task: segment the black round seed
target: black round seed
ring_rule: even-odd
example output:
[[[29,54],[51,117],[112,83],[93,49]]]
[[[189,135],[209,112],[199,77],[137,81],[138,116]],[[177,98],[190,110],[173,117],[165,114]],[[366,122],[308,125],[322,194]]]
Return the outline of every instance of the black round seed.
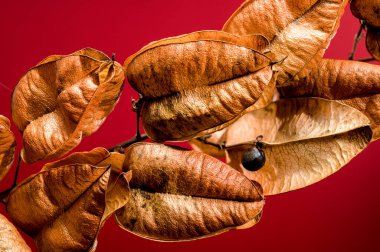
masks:
[[[261,147],[261,144],[254,147],[253,147],[245,152],[242,157],[241,161],[244,168],[250,171],[256,171],[263,167],[265,163],[266,159],[265,154]]]

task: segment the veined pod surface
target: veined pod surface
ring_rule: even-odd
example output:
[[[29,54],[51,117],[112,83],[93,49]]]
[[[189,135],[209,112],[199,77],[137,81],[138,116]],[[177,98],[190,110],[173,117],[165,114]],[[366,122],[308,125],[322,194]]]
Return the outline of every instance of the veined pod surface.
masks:
[[[368,118],[359,111],[341,103],[318,98],[300,98],[298,99],[282,99],[269,105],[263,109],[253,111],[245,115],[227,129],[226,136],[227,162],[234,168],[244,173],[248,178],[256,180],[263,186],[264,194],[269,195],[281,193],[305,187],[323,179],[337,171],[365,148],[370,142],[372,134]],[[262,135],[262,148],[266,156],[265,165],[257,171],[249,171],[242,166],[242,158],[245,152],[256,146],[256,137]]]
[[[61,160],[45,165],[40,172],[31,176],[11,191],[7,204],[7,210],[14,222],[26,233],[35,239],[37,248],[41,251],[94,251],[96,247],[96,238],[105,221],[117,209],[125,205],[129,198],[129,192],[128,181],[131,174],[114,172],[121,169],[124,159],[124,155],[116,153],[110,153],[103,148],[96,148],[88,152],[75,153]]]
[[[149,239],[169,241],[191,240],[215,235],[232,229],[247,228],[257,223],[260,218],[264,201],[261,190],[261,186],[256,182],[250,180],[240,173],[222,162],[216,159],[199,152],[169,147],[161,144],[139,143],[131,146],[127,151],[124,165],[126,169],[132,173],[132,178],[129,183],[131,189],[130,201],[123,207],[116,211],[116,218],[121,227],[135,234]]]
[[[336,100],[355,108],[364,113],[370,119],[373,136],[372,140],[377,140],[380,136],[380,66],[368,63],[344,60],[323,59],[316,67],[311,69],[312,71],[302,79],[290,81],[288,87],[282,87],[279,90],[284,97],[319,97],[332,100]]]
[[[25,162],[32,163],[41,160],[46,160],[60,157],[78,145],[83,137],[90,135],[98,129],[108,115],[112,111],[118,100],[123,86],[124,72],[120,64],[112,60],[102,53],[90,48],[86,48],[72,54],[64,56],[54,55],[47,58],[31,69],[21,78],[14,90],[12,97],[12,117],[17,127],[23,134],[23,144],[22,157]]]
[[[255,34],[262,34],[271,42],[271,51],[275,56],[275,60],[280,60],[284,59],[282,63],[275,66],[275,70],[279,71],[278,84],[283,85],[290,79],[303,75],[309,71],[309,69],[319,62],[339,26],[341,17],[348,0],[312,0],[308,1],[300,0],[276,0],[272,1],[262,0],[246,0],[235,12],[226,23],[223,28],[224,31],[240,35]]]
[[[358,18],[367,22],[367,24],[373,27],[380,28],[380,14],[379,10],[380,6],[380,1],[378,0],[352,0],[350,6],[353,15]]]
[[[147,99],[142,110],[143,127],[150,138],[156,141],[177,140],[186,140],[201,135],[216,131],[227,126],[253,106],[260,98],[269,96],[274,93],[275,78],[272,70],[270,58],[260,52],[265,48],[264,43],[255,41],[266,41],[259,34],[240,38],[235,35],[214,31],[205,31],[151,43],[126,60],[125,65],[128,80],[133,87]],[[250,40],[254,42],[247,43]]]
[[[0,213],[0,251],[5,252],[31,252],[30,248],[23,239],[19,232],[17,230],[15,226],[2,215]]]

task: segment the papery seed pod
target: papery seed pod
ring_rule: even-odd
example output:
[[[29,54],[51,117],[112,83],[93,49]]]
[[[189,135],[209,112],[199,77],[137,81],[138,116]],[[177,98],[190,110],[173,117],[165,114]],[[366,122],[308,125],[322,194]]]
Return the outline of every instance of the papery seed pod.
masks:
[[[242,172],[249,178],[257,181],[263,186],[264,194],[268,195],[281,193],[305,187],[321,180],[335,172],[347,163],[368,145],[372,136],[368,118],[358,110],[337,102],[314,98],[301,98],[297,99],[282,99],[269,105],[265,109],[256,110],[245,115],[227,129],[225,137],[226,141],[227,161],[232,167]],[[262,135],[262,149],[265,153],[266,159],[265,165],[257,171],[248,171],[242,164],[242,157],[248,151],[257,146],[257,135]]]
[[[139,143],[129,147],[126,153],[125,168],[133,174],[129,184],[131,191],[130,201],[122,208],[116,211],[116,218],[121,227],[137,235],[150,239],[168,241],[192,240],[215,235],[232,229],[247,228],[257,223],[260,218],[264,201],[261,190],[261,186],[256,182],[251,181],[243,175],[222,162],[216,159],[199,152],[169,147],[161,144]]]
[[[47,58],[31,69],[21,78],[14,90],[12,97],[12,117],[17,127],[23,134],[23,144],[22,157],[25,162],[32,163],[41,160],[46,160],[60,157],[78,145],[83,137],[90,135],[98,129],[108,115],[112,111],[118,100],[123,86],[124,73],[120,64],[112,60],[102,53],[93,49],[87,48],[66,56],[53,55]]]
[[[273,1],[261,0],[247,0],[240,6],[224,25],[223,30],[227,32],[239,35],[256,34],[262,34],[270,41],[271,47],[271,51],[275,56],[274,61],[284,61],[275,66],[275,70],[279,72],[277,83],[281,85],[296,76],[303,75],[310,68],[321,60],[324,53],[336,31],[339,26],[340,19],[349,0],[314,0],[310,1],[298,0],[277,0]]]
[[[271,59],[259,51],[266,47],[261,46],[264,37],[260,36],[239,37],[222,32],[212,31],[205,31],[159,41],[150,44],[128,58],[124,65],[126,69],[128,80],[133,87],[146,98],[142,111],[143,126],[149,137],[156,141],[177,140],[186,140],[222,129],[230,124],[247,111],[264,106],[269,102],[273,95],[275,82],[275,76],[272,71]]]
[[[375,27],[380,28],[380,1],[378,0],[352,0],[350,6],[352,12],[354,16],[358,18],[358,19],[365,20],[367,24],[373,27]]]
[[[364,113],[370,119],[373,132],[373,140],[379,139],[380,135],[380,66],[368,63],[345,60],[324,59],[317,65],[303,78],[292,80],[287,87],[282,87],[279,90],[284,97],[319,97],[327,99],[336,100],[355,108]]]
[[[102,148],[97,148],[89,152],[75,153],[66,158],[44,166],[42,171],[28,178],[10,192],[7,204],[7,211],[13,220],[24,232],[33,237],[39,251],[95,251],[97,236],[106,219],[117,209],[125,205],[129,198],[129,191],[128,182],[131,174],[122,174],[112,171],[115,165],[116,170],[120,170],[124,160],[124,155],[116,154],[123,156],[119,160]]]

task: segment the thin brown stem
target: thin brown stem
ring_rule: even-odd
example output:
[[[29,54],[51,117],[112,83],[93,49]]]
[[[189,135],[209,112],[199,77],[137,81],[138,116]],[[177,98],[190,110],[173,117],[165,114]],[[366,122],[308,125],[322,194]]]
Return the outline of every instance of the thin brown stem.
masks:
[[[212,135],[204,135],[206,136],[202,136],[195,139],[203,143],[214,147],[219,149],[220,150],[225,149],[225,142],[223,142],[219,144],[218,144],[208,141],[208,138],[212,137],[210,136]]]
[[[17,185],[17,181],[19,173],[21,162],[21,155],[22,154],[18,153],[18,160],[15,173],[14,179],[12,187],[16,187]]]
[[[353,47],[351,53],[350,53],[348,58],[349,60],[353,60],[354,58],[354,56],[356,52],[357,46],[359,42],[362,38],[362,33],[365,28],[366,25],[364,21],[362,20],[360,21],[361,23],[358,33],[355,35]]]
[[[139,98],[136,102],[136,100],[132,100],[132,109],[136,114],[136,137],[138,140],[141,136],[140,129],[140,124],[141,110],[145,101],[144,96],[143,98],[142,94],[139,94]]]
[[[278,63],[283,63],[288,57],[289,56],[285,56],[284,58],[271,62],[271,65],[280,64]]]
[[[149,137],[145,134],[140,134],[142,135],[137,135],[128,140],[117,145],[108,149],[108,151],[112,152],[113,151],[123,152],[124,149],[135,143],[147,140],[148,138]]]
[[[145,134],[141,134],[140,129],[140,124],[141,110],[145,100],[141,94],[139,94],[139,98],[136,102],[136,100],[132,100],[132,109],[136,114],[136,135],[132,138],[113,147],[108,150],[111,151],[117,151],[123,153],[125,148],[126,148],[134,143],[143,141],[148,139],[148,136]]]
[[[375,58],[371,57],[373,58],[366,58],[357,60],[357,61],[364,62],[368,62],[375,61]]]

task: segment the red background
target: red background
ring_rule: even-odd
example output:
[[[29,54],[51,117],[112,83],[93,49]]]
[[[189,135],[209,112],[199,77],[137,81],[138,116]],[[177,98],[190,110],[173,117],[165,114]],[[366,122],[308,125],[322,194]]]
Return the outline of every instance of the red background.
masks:
[[[10,99],[11,91],[21,76],[31,67],[47,56],[53,54],[68,54],[84,47],[93,47],[110,55],[115,52],[117,61],[122,62],[130,55],[151,41],[171,36],[207,29],[220,29],[226,20],[240,4],[243,0],[198,0],[186,1],[182,0],[144,1],[121,0],[115,1],[85,1],[81,0],[53,1],[4,1],[0,1],[0,113],[10,118]],[[191,242],[175,243],[163,243],[146,240],[119,229],[111,217],[99,235],[98,251],[201,251],[211,249],[221,251],[241,250],[248,251],[380,251],[380,185],[380,160],[377,154],[380,150],[380,142],[372,144],[339,172],[319,183],[298,191],[276,196],[268,197],[262,220],[257,226],[247,230],[233,231],[214,237]],[[131,97],[136,97],[136,93],[127,86],[116,109],[94,135],[85,139],[75,151],[88,150],[97,146],[109,147],[131,137],[135,130],[133,113],[131,111]],[[340,28],[325,57],[346,58],[352,46],[353,37],[360,23],[353,18],[347,8]],[[38,171],[43,162],[30,166],[22,165],[20,180]],[[13,178],[14,168],[0,185],[0,190],[7,188]],[[358,51],[358,57],[368,57],[362,43]],[[16,133],[18,144],[21,144],[20,134]],[[30,238],[26,238],[29,244],[34,244]],[[0,206],[0,212],[4,214],[4,207]]]

